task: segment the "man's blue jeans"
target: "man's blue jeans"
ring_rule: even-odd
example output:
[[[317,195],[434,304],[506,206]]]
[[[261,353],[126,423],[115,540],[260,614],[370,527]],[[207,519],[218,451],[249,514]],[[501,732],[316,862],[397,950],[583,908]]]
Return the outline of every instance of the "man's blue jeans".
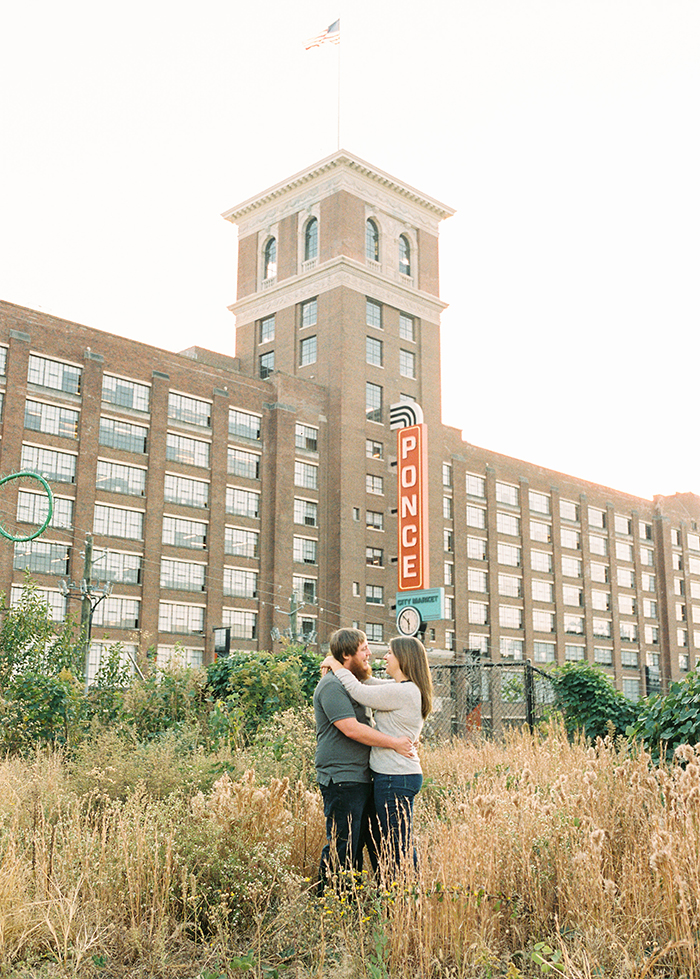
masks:
[[[382,839],[382,851],[396,865],[400,865],[412,849],[413,863],[417,867],[417,855],[411,841],[414,798],[420,790],[423,780],[422,774],[395,775],[379,773],[374,773],[374,801]]]
[[[331,780],[329,785],[319,785],[324,802],[327,842],[322,852],[319,873],[319,894],[321,894],[330,873],[340,870],[362,870],[363,860],[363,848],[367,846],[372,865],[376,867],[376,852],[374,840],[377,836],[376,817],[371,782],[359,783],[350,782],[336,783]]]

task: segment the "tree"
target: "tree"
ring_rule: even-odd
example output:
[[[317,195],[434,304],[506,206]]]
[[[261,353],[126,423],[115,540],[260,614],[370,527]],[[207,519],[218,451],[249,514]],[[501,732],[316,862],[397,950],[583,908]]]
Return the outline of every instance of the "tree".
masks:
[[[604,737],[612,731],[622,733],[637,719],[639,707],[616,690],[606,674],[598,668],[588,663],[568,663],[552,670],[550,674],[556,693],[556,706],[563,714],[568,736],[573,737],[578,731],[593,740],[599,737]]]

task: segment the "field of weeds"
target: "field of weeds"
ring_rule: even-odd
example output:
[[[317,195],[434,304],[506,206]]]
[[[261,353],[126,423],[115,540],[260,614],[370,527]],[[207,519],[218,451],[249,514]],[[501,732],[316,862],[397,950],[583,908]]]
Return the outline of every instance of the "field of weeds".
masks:
[[[265,749],[209,757],[190,752],[176,741],[138,750],[111,738],[70,761],[51,753],[0,762],[0,975],[11,977],[260,977],[493,979],[560,975],[575,979],[698,979],[700,972],[700,751],[684,745],[661,769],[646,754],[607,742],[571,744],[556,727],[546,735],[512,734],[505,743],[457,743],[422,747],[426,783],[417,803],[416,828],[420,867],[383,890],[367,873],[316,899],[311,888],[325,832],[321,801],[311,778],[313,738],[309,720],[289,717],[293,738],[278,738]]]

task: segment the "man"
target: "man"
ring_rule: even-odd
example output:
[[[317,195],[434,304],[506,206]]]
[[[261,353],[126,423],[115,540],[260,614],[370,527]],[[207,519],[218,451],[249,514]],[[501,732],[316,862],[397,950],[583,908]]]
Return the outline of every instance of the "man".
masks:
[[[319,894],[323,891],[330,869],[362,869],[362,851],[366,844],[374,864],[374,847],[370,826],[374,811],[371,772],[369,768],[369,751],[371,746],[391,748],[405,757],[414,757],[415,750],[410,738],[382,734],[373,727],[368,709],[353,702],[338,679],[330,671],[319,681],[313,697],[316,724],[317,746],[315,761],[318,781],[323,798],[327,838],[320,863]],[[371,676],[370,651],[365,633],[356,629],[340,629],[333,634],[330,641],[330,654],[361,681]]]

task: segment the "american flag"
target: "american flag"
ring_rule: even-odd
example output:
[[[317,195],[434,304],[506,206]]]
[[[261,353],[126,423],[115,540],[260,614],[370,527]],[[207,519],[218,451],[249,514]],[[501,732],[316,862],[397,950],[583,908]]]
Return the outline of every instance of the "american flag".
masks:
[[[314,47],[318,47],[325,43],[340,44],[340,20],[338,19],[327,28],[315,37],[308,39],[305,43],[305,49],[308,50]]]

